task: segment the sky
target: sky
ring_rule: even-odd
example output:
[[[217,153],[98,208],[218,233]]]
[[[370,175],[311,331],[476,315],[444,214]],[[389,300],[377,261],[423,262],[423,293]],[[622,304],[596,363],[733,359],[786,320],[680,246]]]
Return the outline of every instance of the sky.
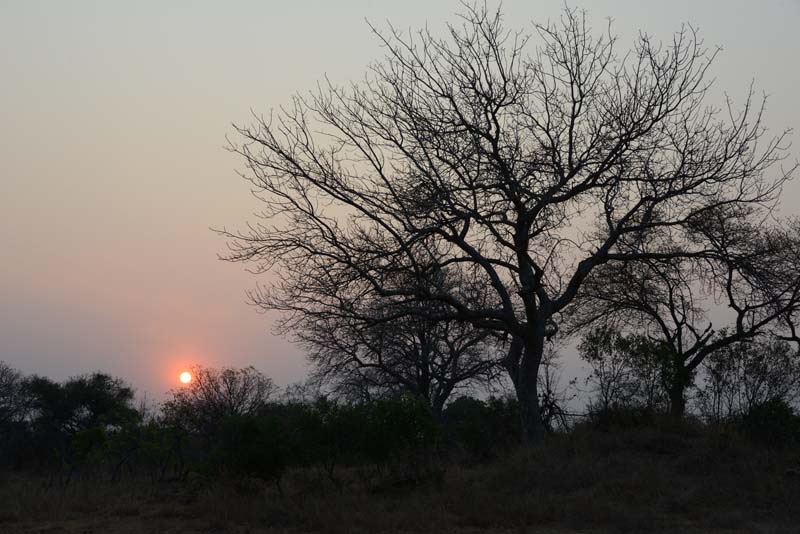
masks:
[[[209,228],[239,228],[259,207],[236,172],[243,163],[223,148],[234,124],[249,124],[252,110],[261,114],[288,102],[293,92],[309,90],[325,75],[340,83],[361,79],[368,63],[384,55],[366,20],[382,28],[388,21],[400,29],[428,26],[435,34],[463,8],[452,0],[227,1],[72,1],[0,0],[0,359],[21,370],[58,379],[99,370],[122,377],[150,398],[161,399],[187,365],[256,367],[282,385],[302,380],[308,371],[301,350],[270,331],[274,316],[260,314],[246,303],[245,290],[270,280],[247,273],[241,265],[218,261],[226,242]],[[800,68],[800,0],[728,1],[710,0],[674,1],[600,0],[568,3],[587,10],[594,27],[601,30],[610,16],[624,46],[641,30],[665,40],[686,21],[696,27],[707,45],[724,48],[710,72],[716,79],[711,99],[721,99],[724,91],[740,102],[753,80],[758,91],[769,95],[766,124],[774,134],[785,128],[800,129]],[[523,27],[557,17],[564,4],[561,0],[505,0],[503,7],[509,27]],[[792,183],[783,194],[782,212],[799,215],[800,183]],[[571,372],[580,369],[572,354],[566,355]],[[793,158],[800,157],[796,134]]]

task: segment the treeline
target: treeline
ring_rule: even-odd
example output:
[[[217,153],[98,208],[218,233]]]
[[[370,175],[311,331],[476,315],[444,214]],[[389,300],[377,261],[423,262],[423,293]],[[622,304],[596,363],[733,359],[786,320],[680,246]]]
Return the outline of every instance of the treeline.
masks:
[[[520,409],[516,399],[505,397],[476,398],[464,395],[450,399],[440,411],[423,396],[397,391],[379,398],[352,400],[321,395],[319,391],[296,386],[280,391],[269,378],[252,368],[229,369],[194,368],[192,384],[171,391],[167,401],[156,408],[136,402],[133,388],[121,380],[102,373],[79,376],[60,383],[38,376],[25,376],[0,362],[0,463],[4,470],[21,470],[45,476],[50,483],[67,484],[76,477],[118,480],[144,477],[153,482],[230,478],[241,483],[260,480],[280,485],[287,470],[316,469],[338,488],[343,482],[342,472],[356,472],[369,485],[410,483],[437,478],[446,463],[487,461],[518,446],[522,430]],[[567,432],[577,425],[604,431],[622,426],[658,425],[676,419],[670,416],[669,392],[673,370],[667,353],[644,337],[599,328],[585,335],[578,352],[592,370],[583,383],[571,382],[571,389],[558,386],[557,361],[547,362],[540,401],[542,416],[551,432]],[[800,358],[788,343],[773,338],[732,346],[711,356],[693,378],[691,421],[700,424],[730,429],[771,446],[800,444],[800,420],[793,408],[800,395]],[[579,413],[569,413],[563,403],[575,400],[578,389],[584,389],[589,403]]]
[[[480,400],[464,397],[450,404],[437,420],[425,401],[406,395],[355,403],[335,402],[320,396],[299,397],[296,388],[279,395],[271,380],[253,368],[217,370],[195,367],[192,385],[171,391],[169,399],[156,410],[136,401],[132,387],[101,372],[72,378],[60,384],[39,376],[27,377],[0,363],[0,458],[4,470],[23,470],[46,476],[51,483],[66,484],[77,477],[115,480],[144,476],[153,482],[184,481],[191,476],[269,481],[279,484],[287,468],[311,468],[323,471],[332,484],[339,484],[338,470],[355,466],[370,483],[382,480],[416,481],[436,475],[441,457],[489,458],[502,448],[512,447],[519,433],[519,417],[515,402],[500,399]]]

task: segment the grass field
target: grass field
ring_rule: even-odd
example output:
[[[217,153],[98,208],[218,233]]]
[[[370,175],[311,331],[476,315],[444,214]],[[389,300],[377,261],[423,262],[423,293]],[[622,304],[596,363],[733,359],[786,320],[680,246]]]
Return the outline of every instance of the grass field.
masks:
[[[512,452],[485,464],[447,464],[439,476],[416,483],[388,478],[368,485],[357,470],[342,470],[340,488],[330,483],[323,472],[296,470],[285,477],[282,496],[273,484],[237,480],[211,481],[192,476],[185,482],[155,485],[130,478],[117,483],[77,480],[64,487],[29,475],[5,475],[0,490],[0,532],[82,533],[199,532],[351,532],[558,533],[577,532],[800,533],[800,450],[774,449],[751,443],[731,433],[685,426],[671,429],[640,428],[606,432],[583,430],[549,438],[542,446]]]

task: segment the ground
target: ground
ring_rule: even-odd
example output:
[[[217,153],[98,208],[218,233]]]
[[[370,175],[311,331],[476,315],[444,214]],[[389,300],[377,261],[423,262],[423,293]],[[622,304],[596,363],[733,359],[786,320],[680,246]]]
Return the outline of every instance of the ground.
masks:
[[[689,428],[669,429],[638,428],[609,431],[586,431],[549,439],[543,446],[511,451],[484,462],[466,459],[444,465],[439,475],[413,484],[367,484],[357,469],[341,468],[337,487],[320,471],[294,471],[284,476],[282,496],[274,484],[190,477],[187,481],[159,483],[133,477],[114,483],[98,478],[79,478],[65,485],[24,473],[0,478],[0,533],[126,534],[156,532],[182,534],[219,533],[286,533],[327,532],[338,534],[360,533],[549,534],[586,533],[790,534],[800,533],[800,453],[797,448],[777,448],[744,440],[734,434]]]

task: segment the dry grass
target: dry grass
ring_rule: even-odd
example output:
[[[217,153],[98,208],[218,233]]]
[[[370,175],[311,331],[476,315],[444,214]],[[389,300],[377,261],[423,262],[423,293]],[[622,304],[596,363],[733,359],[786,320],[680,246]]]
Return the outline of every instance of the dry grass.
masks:
[[[100,484],[81,481],[65,487],[48,487],[38,480],[20,478],[4,480],[0,488],[0,532],[290,532],[490,532],[529,533],[601,532],[618,533],[659,532],[761,532],[765,533],[798,532],[800,521],[800,478],[793,473],[800,459],[800,451],[773,451],[744,442],[734,436],[684,427],[670,430],[638,429],[606,433],[577,431],[567,436],[554,437],[541,447],[518,451],[490,464],[466,467],[450,466],[441,481],[414,488],[395,489],[388,483],[379,492],[364,485],[356,472],[343,473],[344,489],[340,492],[319,473],[302,470],[286,478],[283,498],[273,486],[226,482],[204,483],[200,480],[177,486],[155,486],[145,483]]]

